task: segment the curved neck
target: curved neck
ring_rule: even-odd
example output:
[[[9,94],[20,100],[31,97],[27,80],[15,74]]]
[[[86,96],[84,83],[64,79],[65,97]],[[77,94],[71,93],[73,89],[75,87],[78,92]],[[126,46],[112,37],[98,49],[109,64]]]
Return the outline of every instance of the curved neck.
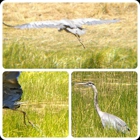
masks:
[[[100,109],[98,103],[98,99],[97,94],[98,92],[95,86],[93,85],[92,84],[92,88],[94,92],[94,105],[97,112],[100,117],[102,112]]]

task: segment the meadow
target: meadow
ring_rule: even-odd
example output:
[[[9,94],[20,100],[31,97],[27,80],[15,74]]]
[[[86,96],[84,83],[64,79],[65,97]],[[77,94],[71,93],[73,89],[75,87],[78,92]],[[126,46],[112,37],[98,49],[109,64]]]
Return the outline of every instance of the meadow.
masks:
[[[137,115],[138,109],[138,105],[137,107],[138,102],[137,81],[137,73],[133,72],[73,72],[72,75],[72,136],[75,137],[109,137],[136,137],[138,134],[138,113]],[[94,107],[93,95],[94,95],[92,90],[90,87],[86,87],[78,85],[75,83],[82,82],[89,82],[87,81],[92,81],[95,85],[98,91],[98,103],[101,110],[103,111],[114,115],[117,116],[126,122],[130,129],[130,132],[128,132],[124,134],[113,129],[104,129],[102,125],[101,121]]]
[[[34,128],[27,122],[26,121],[27,125],[26,126],[23,122],[23,114],[17,111],[15,111],[7,109],[3,109],[3,123],[2,127],[3,135],[5,138],[12,137],[16,138],[25,137],[37,137],[35,138],[44,137],[67,137],[68,135],[68,117],[69,113],[68,104],[68,73],[66,72],[22,72],[20,75],[19,79],[19,83],[20,83],[23,90],[23,93],[21,101],[25,103],[17,110],[22,110],[26,112],[28,116],[30,121],[34,124]]]
[[[82,41],[86,47],[84,50],[80,43],[75,36],[67,33],[63,31],[58,33],[57,29],[51,29],[47,28],[43,29],[39,29],[21,30],[7,27],[3,25],[3,67],[6,68],[71,68],[75,69],[76,68],[136,68],[137,66],[137,3],[4,3],[2,9],[3,7],[3,21],[8,24],[15,25],[27,23],[35,21],[54,20],[68,19],[85,18],[110,19],[120,19],[120,22],[113,24],[105,24],[93,26],[83,26],[87,30],[86,34],[82,35],[81,38]]]

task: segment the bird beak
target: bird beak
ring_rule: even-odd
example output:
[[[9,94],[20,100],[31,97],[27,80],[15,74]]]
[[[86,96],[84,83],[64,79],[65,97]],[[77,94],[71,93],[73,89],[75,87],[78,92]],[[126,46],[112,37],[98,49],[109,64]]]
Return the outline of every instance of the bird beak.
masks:
[[[85,85],[86,86],[88,84],[84,83],[76,83],[76,85]]]
[[[26,102],[22,102],[18,101],[13,104],[15,105],[27,105],[27,103]]]

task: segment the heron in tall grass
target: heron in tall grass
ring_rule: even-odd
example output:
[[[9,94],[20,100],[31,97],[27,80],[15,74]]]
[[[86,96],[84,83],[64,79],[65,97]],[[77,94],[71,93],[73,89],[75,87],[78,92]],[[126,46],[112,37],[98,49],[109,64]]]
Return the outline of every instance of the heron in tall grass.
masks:
[[[85,47],[85,46],[82,42],[80,38],[81,35],[85,34],[86,31],[83,27],[82,29],[82,25],[89,25],[104,24],[115,23],[121,21],[117,19],[105,20],[89,18],[82,18],[80,19],[76,19],[68,20],[70,19],[56,20],[52,20],[40,21],[28,23],[14,26],[10,25],[7,24],[3,22],[4,25],[10,27],[16,28],[18,29],[22,29],[39,28],[58,28],[58,31],[66,30],[65,31],[72,34],[76,36],[78,40],[81,44],[83,47],[84,49]]]
[[[130,131],[130,129],[124,121],[118,117],[114,115],[101,111],[101,109],[99,107],[98,103],[97,94],[98,92],[96,87],[93,82],[88,82],[84,83],[78,83],[76,84],[88,86],[92,88],[94,92],[94,106],[101,120],[102,124],[104,128],[113,128],[117,130],[118,131],[122,131],[120,132],[124,133],[128,131]]]
[[[3,109],[9,109],[20,112],[23,114],[24,123],[26,126],[26,119],[24,118],[27,118],[28,123],[30,123],[33,127],[33,125],[29,120],[28,116],[27,116],[26,112],[22,111],[23,110],[18,110],[18,109],[23,102],[20,102],[23,91],[20,84],[19,85],[18,78],[20,74],[20,72],[16,72],[12,71],[11,72],[7,71],[3,73]]]

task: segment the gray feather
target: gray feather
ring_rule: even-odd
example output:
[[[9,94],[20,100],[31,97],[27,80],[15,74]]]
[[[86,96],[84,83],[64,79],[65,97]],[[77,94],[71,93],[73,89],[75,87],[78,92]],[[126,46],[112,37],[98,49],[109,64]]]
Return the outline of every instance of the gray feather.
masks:
[[[59,31],[64,30],[66,29],[66,31],[71,32],[69,33],[81,35],[85,33],[86,32],[82,32],[83,28],[82,27],[83,24],[91,25],[102,24],[115,23],[120,21],[115,19],[113,20],[104,20],[96,19],[88,18],[84,18],[82,19],[74,19],[70,20],[68,19],[58,20],[54,20],[50,21],[52,20],[43,21],[33,22],[20,25],[15,26],[9,25],[5,23],[2,23],[7,26],[16,28],[20,29],[24,29],[39,28],[58,28]],[[79,30],[77,31],[75,29]],[[76,31],[72,31],[74,30],[75,30]],[[70,28],[68,29],[66,28]]]

